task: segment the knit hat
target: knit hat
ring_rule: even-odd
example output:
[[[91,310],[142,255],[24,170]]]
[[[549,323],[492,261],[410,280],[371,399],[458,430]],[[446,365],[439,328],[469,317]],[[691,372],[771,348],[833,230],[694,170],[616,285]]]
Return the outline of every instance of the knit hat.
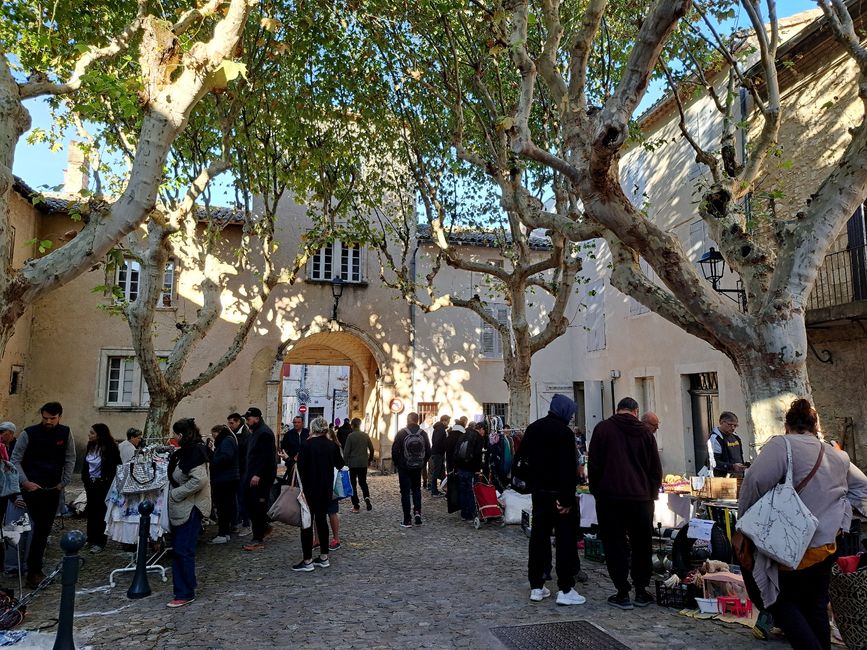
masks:
[[[10,431],[14,434],[18,433],[17,432],[17,428],[15,424],[10,421],[6,421],[4,422],[0,422],[0,431]]]

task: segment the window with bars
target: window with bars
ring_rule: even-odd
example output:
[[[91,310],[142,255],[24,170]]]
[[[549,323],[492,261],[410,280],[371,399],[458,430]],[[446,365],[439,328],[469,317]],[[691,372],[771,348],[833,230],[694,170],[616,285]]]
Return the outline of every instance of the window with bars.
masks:
[[[508,422],[508,403],[483,403],[483,413],[486,418],[493,417],[499,417],[504,422]]]
[[[133,302],[138,299],[140,285],[141,265],[137,260],[125,259],[124,264],[117,269],[116,280],[116,285],[122,294],[121,300],[125,302]],[[161,294],[156,307],[172,307],[174,303],[175,262],[171,259],[166,265],[163,276],[163,282]]]
[[[359,243],[347,243],[337,240],[321,248],[312,256],[309,266],[308,279],[324,281],[330,281],[335,277],[340,277],[344,282],[359,283],[364,281],[363,268],[363,249]]]
[[[480,328],[480,356],[484,358],[502,358],[503,354],[503,342],[499,331],[486,321],[482,320]],[[498,322],[504,325],[508,325],[509,321],[510,311],[508,306],[504,304],[495,304],[489,306],[486,310],[489,314],[493,315]]]
[[[425,423],[431,424],[437,421],[438,407],[438,402],[419,402],[417,405],[417,411],[420,417],[420,421],[424,424]]]

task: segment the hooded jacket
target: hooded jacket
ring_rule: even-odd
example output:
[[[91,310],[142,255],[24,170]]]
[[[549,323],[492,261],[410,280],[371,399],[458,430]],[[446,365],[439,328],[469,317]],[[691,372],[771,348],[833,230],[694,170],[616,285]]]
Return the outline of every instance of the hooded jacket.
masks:
[[[657,499],[662,479],[661,463],[655,437],[643,423],[630,413],[619,413],[597,424],[592,434],[588,456],[588,474],[591,493],[597,498],[636,501],[652,501]]]
[[[556,394],[552,400],[548,414],[532,423],[527,427],[517,455],[526,460],[528,468],[525,480],[533,494],[554,494],[562,507],[570,507],[576,503],[575,488],[577,481],[575,462],[575,449],[574,434],[568,425],[575,412],[575,403],[564,395]]]
[[[450,472],[456,469],[454,462],[454,453],[458,442],[465,432],[466,430],[461,424],[455,424],[449,431],[445,443],[445,451],[447,470]]]

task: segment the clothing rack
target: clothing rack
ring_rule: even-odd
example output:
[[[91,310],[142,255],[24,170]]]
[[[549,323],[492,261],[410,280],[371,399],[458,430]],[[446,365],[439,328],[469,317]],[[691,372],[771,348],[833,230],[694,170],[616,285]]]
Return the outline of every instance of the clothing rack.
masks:
[[[162,582],[167,582],[166,568],[159,563],[172,548],[161,540],[168,529],[168,511],[170,483],[166,482],[162,487],[142,493],[123,495],[121,489],[125,471],[122,464],[118,469],[114,483],[107,497],[109,507],[106,516],[107,528],[110,528],[110,522],[122,525],[121,531],[129,535],[130,518],[136,515],[136,550],[127,564],[110,572],[109,583],[112,588],[116,586],[116,576],[125,573],[135,572],[139,548],[141,543],[140,525],[140,515],[138,515],[138,504],[148,499],[156,508],[151,516],[151,528],[148,532],[148,542],[152,539],[160,544],[150,555],[146,562],[146,572],[159,572]],[[174,449],[163,445],[154,445],[141,450],[137,450],[136,454],[152,452],[155,461],[161,463],[169,462],[165,453]],[[116,531],[107,530],[110,538],[123,543],[133,543],[128,537],[119,539],[111,533]],[[122,507],[115,501],[122,496],[129,504]],[[122,515],[116,521],[112,518],[116,514]],[[155,506],[162,504],[161,509]],[[118,508],[121,512],[117,513]]]

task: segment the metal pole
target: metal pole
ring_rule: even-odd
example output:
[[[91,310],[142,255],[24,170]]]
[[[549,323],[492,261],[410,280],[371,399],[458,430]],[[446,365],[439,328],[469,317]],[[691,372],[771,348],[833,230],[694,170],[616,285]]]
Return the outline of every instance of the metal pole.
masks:
[[[337,389],[333,389],[332,392],[332,412],[331,423],[334,424],[335,422],[336,400],[336,395]]]
[[[147,575],[147,559],[149,539],[150,516],[154,509],[154,504],[148,500],[143,500],[137,508],[140,515],[139,538],[137,553],[136,568],[133,581],[127,593],[128,599],[140,599],[152,594]]]
[[[73,637],[73,623],[75,600],[75,588],[79,572],[79,558],[78,553],[85,543],[85,535],[80,531],[69,531],[62,536],[60,544],[65,554],[62,570],[62,589],[58,621],[58,627],[53,650],[75,650],[75,645]]]

